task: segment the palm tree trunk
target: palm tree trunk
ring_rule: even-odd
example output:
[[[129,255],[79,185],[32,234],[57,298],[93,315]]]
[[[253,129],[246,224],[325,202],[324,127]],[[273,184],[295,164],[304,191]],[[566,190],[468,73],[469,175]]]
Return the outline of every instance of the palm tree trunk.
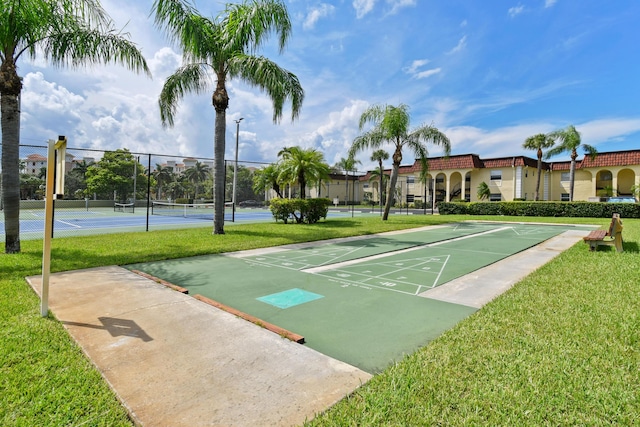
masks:
[[[387,220],[390,212],[391,205],[393,201],[392,194],[396,184],[399,170],[399,163],[397,164],[394,162],[392,169],[391,175],[387,189],[386,193],[387,195],[387,199],[386,201],[383,215],[382,220]]]
[[[213,94],[212,99],[212,103],[215,109],[214,151],[214,227],[213,234],[224,234],[224,227],[225,177],[226,171],[224,161],[226,142],[226,110],[228,107],[229,98],[225,85],[225,76],[224,72],[217,72],[217,78],[216,89]]]
[[[18,96],[13,94],[1,94],[0,99],[2,142],[2,205],[4,213],[5,235],[5,254],[20,253],[20,224],[19,220],[20,210],[20,175],[18,170],[19,160],[19,138],[20,116],[18,105]]]
[[[537,171],[537,178],[535,191],[534,200],[537,201],[539,200],[539,190],[540,182],[541,178],[540,178],[542,162],[542,153],[540,149],[538,154]]]
[[[382,206],[383,200],[383,184],[384,186],[383,179],[383,170],[382,161],[380,158],[379,162],[380,178],[379,190],[380,206]]]

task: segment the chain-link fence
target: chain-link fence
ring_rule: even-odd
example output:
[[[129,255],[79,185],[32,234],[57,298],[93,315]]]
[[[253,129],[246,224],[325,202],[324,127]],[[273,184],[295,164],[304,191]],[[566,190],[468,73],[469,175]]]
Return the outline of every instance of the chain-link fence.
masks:
[[[67,147],[65,165],[64,198],[55,200],[54,211],[54,237],[133,231],[148,231],[154,229],[196,227],[207,226],[206,220],[213,220],[213,202],[214,158],[188,157],[165,154],[137,153],[124,149],[108,151]],[[44,227],[44,201],[47,160],[47,147],[38,145],[20,145],[20,239],[42,239]],[[265,198],[264,191],[254,192],[253,185],[255,172],[268,164],[265,163],[226,160],[225,165],[225,221],[236,221],[236,210],[263,207]],[[0,215],[0,236],[4,241],[4,215]]]

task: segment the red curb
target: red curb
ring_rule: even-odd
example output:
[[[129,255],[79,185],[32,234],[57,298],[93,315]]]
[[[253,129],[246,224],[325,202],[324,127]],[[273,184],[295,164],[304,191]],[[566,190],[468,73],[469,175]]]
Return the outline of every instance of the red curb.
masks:
[[[157,283],[161,284],[174,290],[184,294],[189,294],[188,289],[176,285],[164,280],[143,272],[136,270],[130,270],[134,273],[151,280]]]
[[[203,302],[237,316],[243,319],[262,327],[283,337],[300,344],[305,344],[305,339],[303,336],[299,335],[250,315],[206,297],[198,294],[197,294],[192,297]]]

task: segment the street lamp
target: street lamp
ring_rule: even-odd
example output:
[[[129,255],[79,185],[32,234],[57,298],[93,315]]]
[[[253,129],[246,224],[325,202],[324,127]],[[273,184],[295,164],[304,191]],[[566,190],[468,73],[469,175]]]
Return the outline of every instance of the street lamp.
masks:
[[[237,182],[238,162],[239,133],[239,129],[240,123],[244,118],[240,118],[235,120],[236,126],[237,124],[236,131],[235,156],[234,169],[233,183],[232,192],[232,222],[236,221],[235,220],[236,202],[236,186]]]

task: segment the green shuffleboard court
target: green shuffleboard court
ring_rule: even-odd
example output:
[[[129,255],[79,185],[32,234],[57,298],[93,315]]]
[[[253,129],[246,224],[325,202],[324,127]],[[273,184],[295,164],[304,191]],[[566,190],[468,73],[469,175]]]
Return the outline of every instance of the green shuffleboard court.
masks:
[[[320,242],[293,249],[278,248],[225,255],[213,255],[126,266],[147,273],[188,289],[191,295],[199,294],[305,337],[306,345],[318,351],[371,373],[376,373],[426,344],[477,310],[472,307],[429,299],[420,295],[428,290],[536,245],[571,228],[566,226],[482,223],[464,223],[387,234],[336,242]]]

